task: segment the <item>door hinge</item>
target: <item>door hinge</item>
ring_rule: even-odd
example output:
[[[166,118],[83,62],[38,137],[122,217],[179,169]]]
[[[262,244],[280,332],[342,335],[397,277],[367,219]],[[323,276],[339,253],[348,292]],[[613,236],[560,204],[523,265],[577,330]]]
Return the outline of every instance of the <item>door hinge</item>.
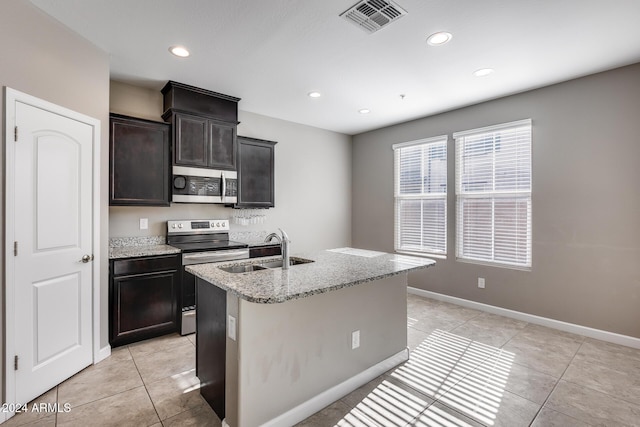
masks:
[[[15,355],[14,358],[14,370],[18,370],[18,359],[19,361],[18,355]]]
[[[18,126],[15,126],[14,129],[14,141],[17,142],[18,140]]]
[[[16,241],[14,241],[14,256],[18,256],[18,242]]]

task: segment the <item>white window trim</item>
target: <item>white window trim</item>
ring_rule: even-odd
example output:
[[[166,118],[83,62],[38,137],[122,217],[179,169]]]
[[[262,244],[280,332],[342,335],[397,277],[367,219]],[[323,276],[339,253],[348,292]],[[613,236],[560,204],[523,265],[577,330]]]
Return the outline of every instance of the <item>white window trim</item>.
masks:
[[[463,137],[479,134],[493,132],[505,129],[527,126],[531,128],[531,135],[533,132],[532,119],[524,119],[515,121],[462,131],[453,133],[455,148],[455,207],[456,211],[455,216],[456,223],[455,250],[456,261],[467,263],[512,269],[526,271],[531,271],[533,263],[532,244],[533,227],[532,222],[532,207],[528,211],[529,262],[527,265],[515,264],[490,260],[481,260],[462,257],[459,252],[460,248],[459,242],[462,224],[460,218],[460,214],[458,211],[460,198],[468,199],[477,198],[490,198],[495,199],[501,196],[516,196],[528,195],[529,206],[532,205],[533,173],[531,175],[531,186],[529,190],[494,191],[489,193],[473,194],[466,193],[460,194],[460,186],[461,172],[459,164],[459,145],[458,140]],[[533,135],[532,134],[529,149],[531,162],[533,161],[532,153],[533,149]]]
[[[520,120],[502,124],[498,124],[485,127],[462,131],[460,131],[453,133],[453,138],[457,139],[461,137],[472,135],[480,133],[486,133],[509,128],[525,126],[532,126],[532,119],[524,119]]]
[[[448,142],[448,135],[439,135],[441,136],[436,136],[422,139],[393,144],[391,148],[395,151],[396,149],[410,147],[412,146],[428,144],[438,142],[445,140]]]
[[[449,135],[440,135],[437,136],[393,144],[392,148],[394,152],[394,248],[395,252],[417,256],[425,256],[443,259],[447,259],[448,243],[448,227],[447,223],[448,219],[448,184],[447,187],[447,193],[435,195],[426,194],[416,195],[400,195],[400,185],[395,154],[396,150],[409,147],[421,145],[426,145],[434,143],[445,143],[445,150],[448,152]],[[398,199],[408,200],[413,199],[422,200],[430,198],[437,199],[445,199],[445,234],[444,238],[445,244],[445,248],[444,252],[428,251],[415,251],[399,248],[398,225]],[[447,182],[448,180],[448,162],[449,157],[447,152]]]

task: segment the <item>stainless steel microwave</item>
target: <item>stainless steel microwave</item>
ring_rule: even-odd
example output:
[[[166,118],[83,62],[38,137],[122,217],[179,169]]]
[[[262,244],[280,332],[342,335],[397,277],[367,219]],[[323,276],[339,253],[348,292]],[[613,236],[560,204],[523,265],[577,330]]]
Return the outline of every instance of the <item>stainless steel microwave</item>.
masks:
[[[238,190],[237,175],[236,171],[219,170],[177,166],[173,166],[172,189],[172,201],[179,203],[217,203],[230,204],[237,203],[237,194]]]

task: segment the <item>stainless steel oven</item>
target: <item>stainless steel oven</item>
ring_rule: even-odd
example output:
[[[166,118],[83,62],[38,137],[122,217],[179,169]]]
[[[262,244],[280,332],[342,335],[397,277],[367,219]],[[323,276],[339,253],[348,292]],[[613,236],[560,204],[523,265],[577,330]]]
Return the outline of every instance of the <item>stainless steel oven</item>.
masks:
[[[249,258],[249,250],[247,244],[239,242],[230,241],[228,236],[229,220],[173,220],[167,222],[167,243],[182,250],[182,274],[180,298],[180,305],[182,309],[181,322],[181,334],[183,335],[195,332],[196,299],[195,288],[195,276],[185,271],[184,267],[188,265],[243,259]]]

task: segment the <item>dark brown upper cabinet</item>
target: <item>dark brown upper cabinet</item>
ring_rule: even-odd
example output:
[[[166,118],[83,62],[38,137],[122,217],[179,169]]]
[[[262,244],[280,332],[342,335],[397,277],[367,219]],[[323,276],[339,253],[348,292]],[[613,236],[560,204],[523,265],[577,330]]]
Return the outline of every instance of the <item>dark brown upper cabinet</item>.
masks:
[[[275,206],[275,146],[276,142],[246,137],[238,136],[237,156],[238,164],[238,201],[235,207],[242,208],[269,208]]]
[[[189,166],[207,167],[207,119],[187,114],[175,114],[173,118],[173,122],[175,130],[174,134],[175,146],[175,153],[174,164]]]
[[[236,150],[237,108],[238,98],[170,81],[165,86],[162,90],[164,102],[164,110],[163,119],[173,124],[174,154],[173,164],[177,165],[227,170],[236,170]]]
[[[174,165],[200,167],[213,169],[236,170],[236,124],[185,113],[173,113],[170,120],[174,127],[175,154]]]
[[[167,124],[115,114],[110,114],[110,183],[109,204],[124,206],[170,206],[170,175],[171,161],[170,126]]]

